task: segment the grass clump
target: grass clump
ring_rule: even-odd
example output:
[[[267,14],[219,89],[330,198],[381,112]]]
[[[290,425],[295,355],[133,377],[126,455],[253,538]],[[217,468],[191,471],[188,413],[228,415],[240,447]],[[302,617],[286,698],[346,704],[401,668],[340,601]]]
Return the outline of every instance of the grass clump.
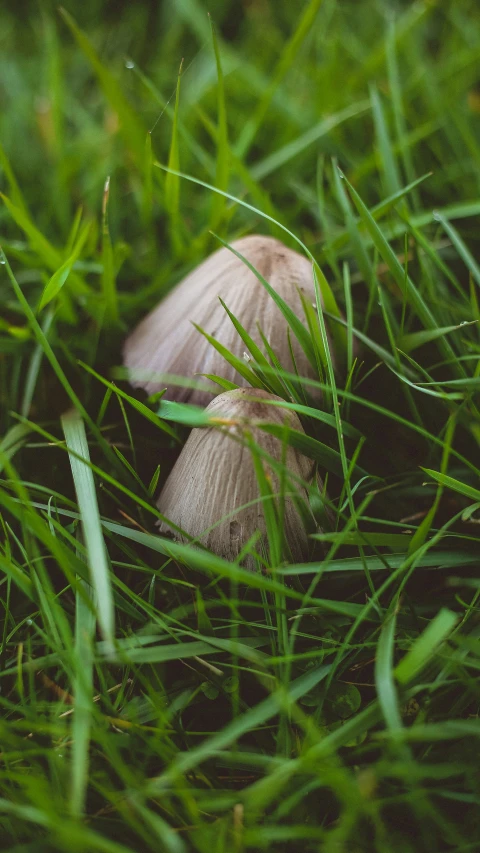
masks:
[[[114,11],[94,0],[79,10],[44,10],[24,20],[13,8],[0,10],[0,29],[5,69],[0,96],[0,243],[0,469],[2,635],[0,807],[3,849],[13,851],[306,851],[472,851],[478,848],[479,560],[479,270],[478,13],[473,2],[358,3],[213,3],[210,18],[199,0],[169,4],[122,4]],[[324,317],[305,304],[304,332],[289,318],[318,368],[318,381],[303,383],[267,350],[253,352],[245,370],[298,411],[307,433],[302,447],[327,475],[332,524],[318,537],[324,556],[300,566],[278,561],[281,532],[269,514],[270,566],[261,574],[156,534],[156,498],[190,426],[203,423],[199,410],[140,397],[124,381],[120,352],[127,331],[173,284],[223,242],[254,232],[273,234],[295,249],[303,245],[315,264],[317,298],[327,305]],[[333,371],[325,324],[334,338],[344,369]],[[308,388],[323,390],[323,410],[312,407]]]

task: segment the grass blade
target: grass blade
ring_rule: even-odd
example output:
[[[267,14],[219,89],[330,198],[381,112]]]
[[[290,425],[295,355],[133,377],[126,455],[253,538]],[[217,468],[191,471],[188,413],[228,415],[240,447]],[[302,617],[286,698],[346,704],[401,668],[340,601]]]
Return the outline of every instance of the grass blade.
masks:
[[[91,222],[87,221],[82,228],[70,255],[66,260],[50,279],[45,287],[40,300],[38,308],[39,312],[57,296],[65,284],[69,276],[73,266],[79,257],[83,249],[90,232]]]
[[[398,706],[398,700],[393,673],[394,642],[396,625],[395,612],[383,623],[378,643],[375,664],[375,680],[377,695],[387,728],[391,730],[397,730],[403,728]]]
[[[440,223],[451,240],[459,255],[462,259],[471,273],[474,280],[479,287],[480,285],[480,267],[455,228],[449,221],[447,217],[437,210],[433,215],[434,220]]]
[[[180,194],[180,181],[177,173],[180,168],[178,130],[180,95],[180,89],[183,60],[178,73],[175,100],[175,105],[168,162],[168,170],[165,179],[165,207],[169,217],[170,230],[171,240],[174,251],[179,252],[181,248],[180,229],[180,212],[179,208]]]
[[[422,468],[423,471],[443,486],[451,489],[475,501],[480,501],[480,490],[470,486],[446,474],[426,468]]]
[[[68,449],[75,451],[76,456],[70,454],[70,461],[81,518],[85,544],[87,551],[91,582],[96,594],[99,626],[109,647],[113,653],[115,640],[115,615],[109,565],[102,532],[94,481],[92,471],[79,457],[89,462],[90,458],[84,425],[79,412],[71,411],[62,417],[62,424]]]
[[[105,305],[105,320],[107,325],[114,325],[118,323],[119,318],[114,263],[113,249],[111,241],[108,220],[108,206],[110,187],[110,176],[105,181],[102,206],[102,288]]]
[[[119,84],[113,75],[102,62],[87,36],[78,26],[71,14],[64,8],[60,7],[59,11],[63,19],[98,78],[108,102],[120,120],[121,131],[127,145],[134,155],[139,166],[143,163],[145,131],[138,116],[127,101]]]
[[[405,289],[407,296],[425,327],[430,330],[436,329],[438,324],[422,297],[408,275],[406,275],[404,270],[380,229],[356,191],[341,172],[341,177],[345,180],[354,203],[378,251],[390,270],[401,292]],[[449,343],[442,337],[438,342],[438,347],[444,357],[452,360],[456,365],[455,354]],[[462,372],[458,366],[456,372]]]
[[[75,638],[74,658],[76,667],[76,680],[73,687],[74,709],[72,736],[70,812],[74,818],[79,818],[85,813],[87,789],[89,782],[89,754],[93,701],[93,642],[96,628],[95,603],[93,596],[90,604],[89,597],[93,591],[82,581],[85,597],[77,593],[76,600]]]
[[[446,640],[458,621],[457,615],[444,607],[429,624],[397,666],[395,670],[395,677],[400,684],[407,684],[426,666],[436,652],[439,646]]]
[[[221,63],[219,47],[214,25],[211,18],[212,37],[217,73],[217,112],[218,118],[216,175],[216,184],[219,189],[226,191],[228,187],[229,177],[229,162],[230,158],[228,134],[224,79]],[[215,194],[212,198],[212,205],[210,217],[210,230],[216,230],[223,217],[226,203],[225,197]]]
[[[301,46],[313,26],[323,0],[309,0],[293,34],[285,46],[273,74],[271,82],[261,98],[253,115],[245,125],[237,144],[237,154],[241,159],[245,158],[266,113],[275,92],[280,82],[292,65]]]

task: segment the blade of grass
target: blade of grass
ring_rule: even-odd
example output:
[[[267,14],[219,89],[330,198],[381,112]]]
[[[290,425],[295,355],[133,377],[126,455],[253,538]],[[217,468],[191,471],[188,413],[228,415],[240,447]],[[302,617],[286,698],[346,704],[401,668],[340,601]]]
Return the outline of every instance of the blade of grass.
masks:
[[[81,457],[88,462],[90,461],[89,450],[82,418],[76,410],[72,410],[62,417],[62,425],[68,449],[72,449],[76,455],[70,455],[70,461],[82,523],[92,586],[96,592],[98,619],[102,633],[113,654],[115,639],[115,613],[108,560],[102,532],[94,480],[91,468],[78,458]]]
[[[431,469],[422,467],[422,470],[434,480],[443,486],[451,489],[475,501],[480,501],[480,490],[474,488],[442,472],[438,472]]]
[[[287,708],[295,702],[325,678],[329,670],[329,666],[322,666],[290,682],[288,694],[284,689],[280,689],[235,720],[229,724],[220,732],[205,740],[203,744],[190,752],[181,754],[173,761],[169,770],[161,776],[150,780],[147,784],[147,789],[153,794],[157,793],[170,783],[170,779],[186,773],[199,765],[208,758],[212,751],[225,748],[228,744],[239,739],[242,734],[261,725],[277,713],[283,707]]]
[[[258,573],[251,572],[236,565],[207,552],[157,536],[149,534],[111,522],[102,522],[106,529],[114,533],[174,559],[210,576],[215,575],[233,580],[255,589],[263,589],[273,593],[278,592],[296,600],[305,601],[305,596],[274,581]],[[311,598],[307,601],[313,605],[335,613],[339,612],[346,616],[353,617],[363,610],[362,606],[349,602],[339,602],[328,599]]]
[[[449,222],[448,218],[439,211],[434,211],[433,216],[434,220],[440,223],[451,240],[459,255],[462,259],[469,270],[476,284],[480,287],[480,267],[470,251],[453,225]]]
[[[144,222],[147,227],[151,227],[153,215],[153,163],[152,136],[150,131],[146,134],[145,141],[144,157],[143,180],[142,213]]]
[[[24,198],[17,181],[9,160],[1,144],[0,147],[0,167],[4,173],[9,185],[13,203],[18,209],[22,211],[28,216],[27,207]]]
[[[87,36],[78,26],[71,14],[65,8],[60,7],[59,12],[83,53],[97,76],[106,98],[111,107],[119,117],[121,132],[129,148],[134,155],[139,167],[143,161],[144,149],[145,131],[138,116],[126,99],[120,85],[113,75],[101,61]]]
[[[356,191],[340,171],[340,176],[345,180],[354,203],[381,256],[389,268],[401,292],[406,291],[407,296],[424,325],[428,329],[436,329],[438,324],[422,297],[410,278],[405,272],[398,259],[365,205]],[[438,341],[438,346],[444,357],[455,359],[455,354],[450,345],[445,339],[441,337]],[[463,373],[462,369],[457,365],[457,373]]]
[[[388,125],[382,103],[376,86],[372,85],[370,89],[370,95],[372,106],[372,110],[378,147],[382,162],[385,184],[385,188],[388,194],[393,195],[397,193],[401,190],[401,182],[398,168],[395,157],[390,136]]]
[[[105,306],[105,310],[104,317],[106,325],[116,325],[119,320],[118,306],[113,252],[108,221],[108,206],[110,190],[110,177],[107,177],[104,187],[102,206],[102,274],[101,278],[103,295]]]
[[[218,42],[212,18],[210,16],[211,29],[217,75],[217,121],[218,125],[217,140],[217,153],[215,182],[219,189],[226,191],[228,186],[229,178],[229,158],[230,160],[225,93],[225,87]],[[226,200],[223,196],[213,195],[210,217],[210,230],[216,230],[224,215]]]
[[[273,97],[282,79],[291,67],[305,39],[313,26],[323,0],[309,0],[294,32],[284,48],[271,77],[271,81],[260,100],[253,114],[244,126],[236,147],[237,156],[244,160],[252,144]]]
[[[180,88],[183,63],[183,59],[178,74],[175,101],[175,105],[168,162],[168,169],[165,178],[165,207],[169,217],[170,235],[171,242],[175,253],[180,253],[182,246],[182,241],[180,237],[180,210],[179,206],[180,198],[180,182],[178,174],[180,160],[179,158],[178,123],[180,96]]]
[[[65,284],[71,272],[73,266],[79,257],[84,247],[90,231],[91,225],[91,221],[86,221],[82,228],[70,255],[66,260],[50,279],[43,290],[38,307],[38,312],[42,311],[60,292]]]
[[[426,540],[431,530],[443,493],[443,485],[439,483],[432,506],[421,523],[411,540],[409,548],[409,553],[411,553],[419,548]],[[452,414],[448,420],[445,432],[445,439],[442,452],[441,467],[441,473],[445,474],[448,468],[450,452],[453,442],[456,423],[455,414]]]
[[[247,365],[245,361],[239,358],[233,354],[217,340],[206,332],[197,324],[193,323],[194,326],[208,341],[225,359],[252,387],[259,388],[265,387],[263,383]]]
[[[427,665],[442,643],[446,640],[458,621],[458,615],[446,608],[442,608],[436,616],[415,641],[413,645],[396,667],[394,671],[396,679],[400,684],[407,684]]]
[[[164,424],[162,420],[144,404],[139,401],[103,377],[88,365],[79,360],[79,365],[86,371],[93,376],[115,394],[128,402],[134,408],[148,420],[164,432],[173,438],[178,441],[178,437],[174,431],[168,425]]]
[[[74,707],[72,730],[70,812],[74,818],[79,818],[85,813],[87,789],[89,782],[89,754],[93,701],[93,642],[96,628],[95,601],[92,595],[92,604],[87,600],[93,591],[84,583],[85,597],[77,594],[76,599],[75,637],[74,659],[76,666],[76,679],[73,687]]]
[[[285,165],[323,137],[331,134],[334,129],[348,120],[364,113],[370,109],[370,102],[366,99],[350,105],[336,113],[323,119],[296,139],[270,154],[251,167],[251,175],[255,180],[260,181]]]
[[[34,335],[51,365],[56,376],[73,404],[87,423],[108,457],[114,460],[114,454],[108,446],[96,424],[88,414],[78,397],[73,390],[52,349],[44,332],[40,326],[14,275],[9,262],[0,246],[0,262],[4,265],[17,299],[20,304],[32,330]]]
[[[245,257],[225,241],[217,235],[214,235],[224,247],[228,249],[242,261],[254,274],[267,291],[285,318],[288,324],[292,330],[310,362],[314,368],[316,363],[311,341],[307,330],[292,310],[266,280]]]
[[[397,693],[394,681],[393,670],[394,646],[396,623],[396,615],[395,610],[386,620],[383,625],[380,634],[377,647],[375,663],[375,682],[378,699],[387,728],[391,730],[397,730],[403,728],[399,710]]]

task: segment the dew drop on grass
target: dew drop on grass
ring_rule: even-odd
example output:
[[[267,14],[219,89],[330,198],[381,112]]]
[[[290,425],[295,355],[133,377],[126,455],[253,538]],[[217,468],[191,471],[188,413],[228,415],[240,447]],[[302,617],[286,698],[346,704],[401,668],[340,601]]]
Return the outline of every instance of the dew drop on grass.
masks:
[[[128,60],[125,60],[125,67],[128,69],[132,69],[135,67],[135,63],[130,59],[126,59]]]

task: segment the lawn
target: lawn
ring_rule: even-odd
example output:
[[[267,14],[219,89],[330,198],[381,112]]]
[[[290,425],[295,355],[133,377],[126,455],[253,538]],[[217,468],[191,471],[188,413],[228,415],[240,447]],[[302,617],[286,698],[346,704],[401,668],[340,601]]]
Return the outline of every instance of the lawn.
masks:
[[[191,853],[314,853],[437,853],[480,850],[479,704],[480,342],[479,332],[480,100],[480,11],[475,0],[301,0],[171,0],[113,4],[91,0],[87,3],[3,5],[0,11],[0,445],[1,749],[0,780],[1,849],[16,853]],[[306,437],[281,427],[280,495],[275,495],[263,451],[246,430],[267,518],[268,545],[254,562],[257,570],[159,532],[158,495],[192,428],[204,429],[208,418],[200,406],[165,401],[130,385],[121,355],[126,337],[151,308],[214,250],[249,234],[273,236],[310,259],[317,305],[286,319],[317,372],[305,383],[265,345],[260,353],[234,316],[247,356],[240,364],[223,352],[253,385],[281,395],[299,415]],[[317,466],[327,492],[308,492],[320,527],[309,561],[291,563],[282,550],[286,444],[296,441]]]

